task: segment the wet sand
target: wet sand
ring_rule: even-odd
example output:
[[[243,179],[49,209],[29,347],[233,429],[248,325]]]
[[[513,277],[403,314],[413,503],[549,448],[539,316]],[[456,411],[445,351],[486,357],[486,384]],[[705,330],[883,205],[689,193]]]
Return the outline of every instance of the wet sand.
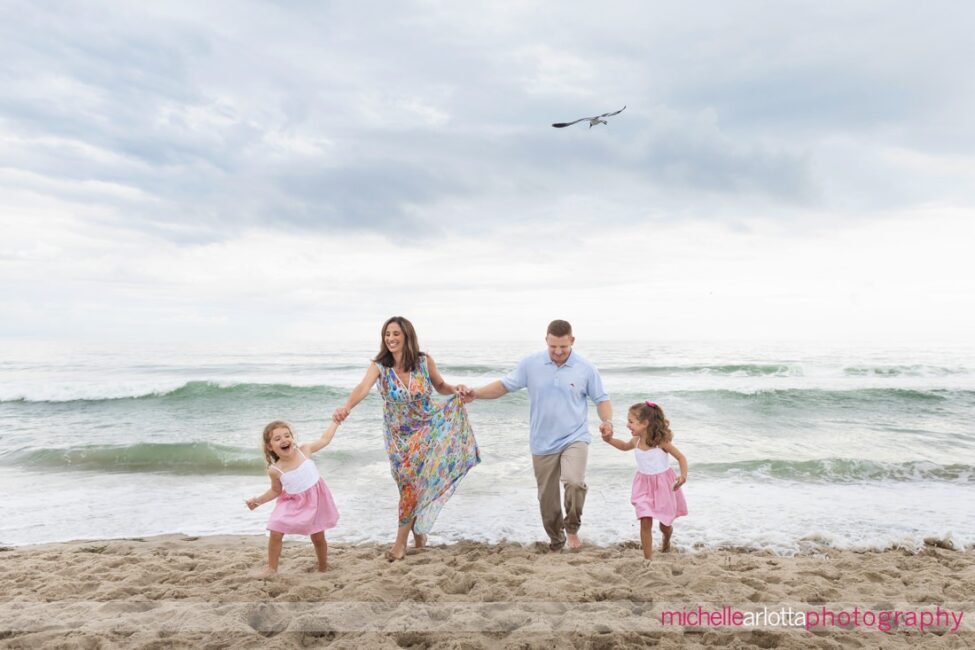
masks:
[[[264,563],[266,540],[260,536],[169,536],[141,539],[85,541],[3,549],[0,553],[0,588],[4,600],[0,620],[0,643],[3,647],[280,648],[328,646],[338,648],[627,648],[631,647],[892,648],[968,648],[975,644],[975,550],[954,550],[935,540],[923,549],[858,552],[823,547],[805,555],[786,557],[746,549],[661,553],[647,563],[636,542],[551,555],[542,545],[460,543],[411,551],[404,562],[388,563],[378,545],[330,545],[327,573],[306,572],[315,563],[312,547],[303,541],[286,542],[279,575],[269,581],[257,580],[248,575]],[[896,624],[881,632],[882,612],[900,612]],[[801,611],[810,625],[815,612],[822,623],[807,630],[798,616]]]

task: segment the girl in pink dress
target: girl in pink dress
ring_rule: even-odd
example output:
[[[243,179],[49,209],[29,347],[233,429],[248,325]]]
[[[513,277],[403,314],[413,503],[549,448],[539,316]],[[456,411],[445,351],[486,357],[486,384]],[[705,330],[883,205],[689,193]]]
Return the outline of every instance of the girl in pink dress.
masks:
[[[310,456],[330,443],[339,425],[333,420],[318,440],[299,446],[290,425],[277,419],[265,426],[262,437],[264,454],[267,459],[271,488],[263,494],[246,500],[247,506],[252,510],[262,504],[277,498],[277,502],[266,527],[270,532],[268,551],[268,566],[256,576],[265,579],[276,575],[284,534],[310,535],[317,557],[317,571],[327,570],[327,548],[324,531],[335,526],[339,516],[330,492]]]
[[[636,450],[637,471],[631,489],[631,502],[640,521],[642,550],[646,559],[652,559],[652,526],[654,517],[658,520],[663,537],[661,552],[670,551],[670,541],[673,530],[672,523],[676,517],[687,515],[688,511],[681,487],[687,481],[687,462],[685,457],[672,443],[673,435],[663,411],[659,405],[647,401],[630,406],[628,413],[628,428],[632,435],[630,441],[615,439],[610,432],[602,437],[604,441],[623,451]],[[673,456],[678,462],[681,474],[678,478],[669,465],[668,455]]]

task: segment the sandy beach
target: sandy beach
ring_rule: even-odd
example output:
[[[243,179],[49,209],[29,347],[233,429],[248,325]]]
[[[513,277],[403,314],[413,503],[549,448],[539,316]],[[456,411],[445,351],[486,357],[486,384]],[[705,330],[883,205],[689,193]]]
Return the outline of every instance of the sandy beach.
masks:
[[[788,557],[744,549],[657,554],[652,562],[644,562],[636,542],[606,547],[589,546],[576,553],[548,554],[541,545],[460,543],[411,551],[406,561],[389,564],[378,545],[331,545],[327,573],[308,573],[314,556],[307,542],[286,542],[280,575],[266,582],[247,576],[264,561],[265,539],[260,536],[167,537],[90,541],[7,548],[0,551],[0,588],[5,602],[0,615],[0,645],[12,648],[63,647],[307,647],[327,644],[337,648],[501,648],[570,647],[574,648],[679,647],[843,648],[900,647],[963,648],[975,644],[975,629],[968,617],[975,615],[975,550],[954,550],[934,541],[917,552],[902,549],[862,552],[822,548],[810,554]]]

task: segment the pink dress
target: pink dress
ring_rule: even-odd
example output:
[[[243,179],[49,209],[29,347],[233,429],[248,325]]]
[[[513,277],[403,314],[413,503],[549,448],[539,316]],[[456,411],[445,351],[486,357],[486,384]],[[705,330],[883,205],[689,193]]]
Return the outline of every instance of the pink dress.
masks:
[[[303,461],[297,468],[284,472],[272,465],[271,468],[279,472],[282,489],[267,525],[267,529],[278,533],[310,535],[334,527],[338,521],[339,515],[331,495],[314,462],[310,459],[305,457],[299,449],[298,453],[302,455]]]
[[[644,450],[636,448],[637,471],[633,481],[631,492],[631,503],[635,506],[637,518],[650,517],[665,525],[670,525],[676,517],[687,515],[688,511],[682,488],[674,492],[673,485],[677,479],[675,472],[669,466],[667,453],[659,448]]]

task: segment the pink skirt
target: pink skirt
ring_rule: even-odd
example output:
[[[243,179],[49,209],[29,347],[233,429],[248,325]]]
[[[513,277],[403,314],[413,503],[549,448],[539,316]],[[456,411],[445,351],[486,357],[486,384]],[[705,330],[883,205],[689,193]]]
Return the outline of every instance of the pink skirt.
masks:
[[[278,533],[309,535],[334,527],[338,521],[339,515],[332,497],[323,479],[320,478],[313,486],[298,494],[291,494],[283,490],[279,495],[274,509],[267,524],[267,529]]]
[[[672,468],[668,468],[665,472],[649,475],[637,472],[634,478],[631,491],[631,502],[635,508],[637,518],[649,517],[657,520],[664,525],[670,525],[676,517],[687,515],[688,511],[682,488],[676,491],[672,489],[677,477]]]

